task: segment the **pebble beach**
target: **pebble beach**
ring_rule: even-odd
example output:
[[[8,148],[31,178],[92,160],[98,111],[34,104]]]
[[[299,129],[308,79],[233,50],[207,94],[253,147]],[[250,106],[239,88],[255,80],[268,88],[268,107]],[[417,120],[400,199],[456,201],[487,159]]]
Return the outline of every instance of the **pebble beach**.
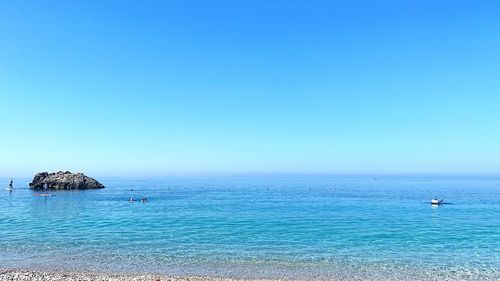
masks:
[[[67,272],[51,271],[40,271],[17,269],[0,269],[0,281],[234,281],[238,280],[255,281],[269,281],[271,280],[259,279],[235,279],[203,276],[183,277],[149,274],[122,274],[100,273]],[[284,279],[275,279],[278,280],[286,280]]]

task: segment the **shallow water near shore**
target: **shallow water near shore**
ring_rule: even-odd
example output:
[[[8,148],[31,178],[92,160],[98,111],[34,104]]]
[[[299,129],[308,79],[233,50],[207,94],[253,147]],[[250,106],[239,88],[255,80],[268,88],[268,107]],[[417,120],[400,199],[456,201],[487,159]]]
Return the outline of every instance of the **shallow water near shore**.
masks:
[[[53,191],[54,196],[47,198],[32,196],[37,192],[27,189],[28,179],[17,179],[14,192],[0,191],[0,265],[7,268],[20,268],[115,272],[145,272],[181,275],[200,275],[253,278],[382,279],[392,280],[419,279],[496,280],[500,278],[500,178],[429,178],[383,177],[376,179],[368,177],[306,176],[254,176],[249,177],[183,178],[98,178],[107,188],[100,190],[72,191]],[[445,199],[449,204],[433,208],[428,202],[435,196]],[[146,195],[150,202],[127,202],[130,197],[139,199]]]

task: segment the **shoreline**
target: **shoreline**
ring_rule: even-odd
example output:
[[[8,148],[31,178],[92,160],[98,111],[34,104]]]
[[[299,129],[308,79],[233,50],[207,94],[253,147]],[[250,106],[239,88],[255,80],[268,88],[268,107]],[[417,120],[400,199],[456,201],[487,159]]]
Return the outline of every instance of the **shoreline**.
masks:
[[[27,269],[5,268],[0,268],[0,281],[287,281],[291,279],[256,279],[232,278],[209,276],[180,276],[160,274],[122,273],[90,272],[51,270],[39,270]]]
[[[154,273],[130,273],[87,271],[81,271],[50,269],[49,270],[39,269],[15,268],[0,268],[0,281],[302,281],[311,280],[326,281],[343,280],[376,281],[427,280],[431,281],[440,280],[498,280],[499,275],[485,276],[473,274],[456,273],[451,276],[448,276],[438,273],[434,275],[422,275],[406,274],[394,276],[388,273],[377,276],[364,275],[362,270],[353,275],[322,276],[318,275],[313,275],[306,277],[290,277],[286,276],[276,277],[253,278],[233,276],[201,275],[181,275]]]

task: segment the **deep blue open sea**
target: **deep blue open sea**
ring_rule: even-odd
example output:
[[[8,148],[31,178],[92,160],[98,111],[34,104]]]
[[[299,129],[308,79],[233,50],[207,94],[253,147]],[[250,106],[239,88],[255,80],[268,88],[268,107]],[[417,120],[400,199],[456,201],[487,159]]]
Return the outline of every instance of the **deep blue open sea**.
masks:
[[[267,278],[288,277],[301,279],[315,279],[460,280],[500,280],[500,179],[491,178],[387,177],[291,176],[251,176],[243,177],[181,178],[96,178],[107,187],[101,190],[71,191],[53,191],[54,196],[47,198],[34,196],[27,186],[30,179],[15,179],[15,191],[5,191],[9,179],[0,179],[0,267],[41,269],[86,270],[109,272],[149,272],[182,275],[208,275],[232,277]],[[435,208],[428,202],[436,195],[450,203]],[[127,202],[131,196],[139,199],[146,195],[150,202]]]

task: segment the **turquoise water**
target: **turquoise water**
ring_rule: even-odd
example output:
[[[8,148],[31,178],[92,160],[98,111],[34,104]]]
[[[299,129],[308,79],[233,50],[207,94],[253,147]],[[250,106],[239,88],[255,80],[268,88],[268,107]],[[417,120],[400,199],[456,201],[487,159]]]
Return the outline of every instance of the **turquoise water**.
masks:
[[[305,176],[296,177],[153,178],[149,179],[98,178],[107,188],[100,190],[52,192],[57,196],[46,198],[33,196],[34,192],[27,188],[28,179],[15,180],[15,190],[11,193],[3,189],[0,193],[0,267],[47,269],[59,269],[125,272],[153,272],[173,274],[256,277],[276,278],[282,276],[300,279],[365,279],[500,280],[500,179],[388,178]],[[433,208],[428,202],[435,196],[446,199],[450,204]],[[149,197],[149,203],[128,202],[129,197]],[[6,186],[8,179],[0,179]]]

